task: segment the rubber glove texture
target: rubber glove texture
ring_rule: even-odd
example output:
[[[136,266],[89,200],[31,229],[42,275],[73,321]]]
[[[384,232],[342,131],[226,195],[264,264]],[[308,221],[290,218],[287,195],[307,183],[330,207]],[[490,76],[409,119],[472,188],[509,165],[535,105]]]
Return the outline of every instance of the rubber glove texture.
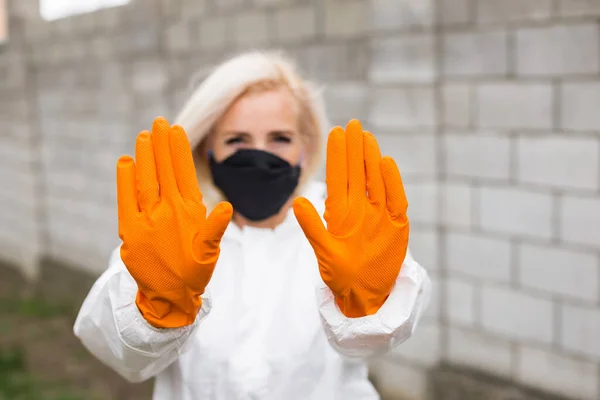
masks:
[[[382,157],[377,141],[372,134],[363,130],[359,121],[351,119],[345,130],[340,127],[333,128],[328,138],[326,168],[327,197],[324,216],[326,228],[311,202],[303,197],[296,198],[293,203],[294,214],[315,252],[322,279],[331,290],[342,313],[347,317],[356,318],[374,314],[384,303],[394,286],[407,252],[409,235],[409,221],[406,214],[408,205],[402,180],[397,165],[391,157]]]
[[[186,133],[181,126],[171,126],[165,118],[155,118],[151,132],[143,131],[136,138],[135,160],[129,156],[122,156],[117,163],[117,186],[119,233],[122,243],[120,251],[122,260],[139,287],[136,303],[143,317],[153,326],[159,328],[177,328],[192,324],[202,305],[202,295],[211,278],[220,253],[220,241],[232,217],[232,205],[223,201],[208,216],[198,185],[191,149]]]

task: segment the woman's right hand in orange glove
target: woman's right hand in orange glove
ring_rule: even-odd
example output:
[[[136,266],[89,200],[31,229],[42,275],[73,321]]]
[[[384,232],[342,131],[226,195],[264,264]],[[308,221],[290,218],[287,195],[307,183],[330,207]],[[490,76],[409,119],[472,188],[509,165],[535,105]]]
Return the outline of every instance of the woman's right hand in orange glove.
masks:
[[[159,116],[153,123],[152,132],[144,131],[138,135],[136,143],[136,161],[128,156],[121,157],[117,164],[117,177],[119,236],[123,242],[120,251],[122,260],[138,286],[137,305],[144,318],[152,325],[159,328],[175,328],[190,325],[195,319],[202,305],[201,296],[210,280],[219,256],[221,239],[231,219],[233,206],[227,202],[222,202],[207,216],[198,184],[190,145],[185,131],[179,126],[170,126],[167,120]]]

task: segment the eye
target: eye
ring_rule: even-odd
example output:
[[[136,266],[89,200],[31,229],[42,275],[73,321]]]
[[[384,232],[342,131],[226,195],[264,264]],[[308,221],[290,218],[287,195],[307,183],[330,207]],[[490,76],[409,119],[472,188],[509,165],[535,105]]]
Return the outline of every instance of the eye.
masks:
[[[226,140],[225,142],[227,145],[231,145],[238,144],[243,142],[243,138],[240,136],[235,136],[237,137],[232,137]]]
[[[279,143],[289,143],[292,141],[290,137],[286,135],[282,134],[275,134],[273,138],[273,140]]]

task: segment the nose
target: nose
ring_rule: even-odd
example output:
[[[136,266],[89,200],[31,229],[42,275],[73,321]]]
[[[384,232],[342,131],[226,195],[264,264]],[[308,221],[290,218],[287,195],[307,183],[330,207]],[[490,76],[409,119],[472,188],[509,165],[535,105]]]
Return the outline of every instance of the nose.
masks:
[[[266,141],[262,140],[255,140],[250,147],[253,149],[257,150],[266,151],[267,149],[267,145]]]

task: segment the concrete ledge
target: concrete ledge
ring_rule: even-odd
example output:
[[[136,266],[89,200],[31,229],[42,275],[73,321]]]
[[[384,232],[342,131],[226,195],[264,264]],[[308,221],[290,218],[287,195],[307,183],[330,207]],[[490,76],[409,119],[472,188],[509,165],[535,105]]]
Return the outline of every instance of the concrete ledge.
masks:
[[[75,314],[77,313],[97,277],[93,276],[88,272],[75,266],[49,258],[43,258],[40,262],[40,273],[39,278],[36,284],[36,293],[49,302],[57,302],[69,306]]]
[[[430,380],[432,400],[573,400],[568,398],[546,393],[538,390],[519,385],[512,381],[501,378],[468,368],[446,364],[443,364],[430,371]]]
[[[0,259],[0,295],[6,297],[10,297],[18,295],[30,288],[24,276],[22,275],[21,270],[11,263]]]
[[[5,297],[21,296],[28,297],[33,295],[51,304],[59,304],[67,308],[72,315],[76,315],[79,309],[96,278],[87,272],[71,265],[48,258],[41,258],[40,263],[39,277],[33,282],[28,280],[22,274],[18,267],[9,262],[0,259],[0,296]]]

